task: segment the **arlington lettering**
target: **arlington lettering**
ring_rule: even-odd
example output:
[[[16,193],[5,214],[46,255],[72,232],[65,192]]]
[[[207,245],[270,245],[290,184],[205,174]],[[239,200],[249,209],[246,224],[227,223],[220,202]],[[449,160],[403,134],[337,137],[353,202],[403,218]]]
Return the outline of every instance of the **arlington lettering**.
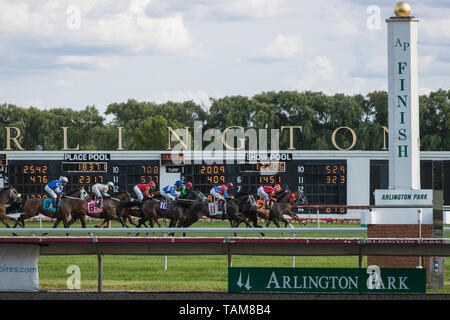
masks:
[[[370,266],[366,269],[362,268],[229,268],[228,286],[229,292],[325,292],[336,293],[340,292],[355,293],[424,293],[426,289],[425,286],[425,269],[381,269],[377,266]]]

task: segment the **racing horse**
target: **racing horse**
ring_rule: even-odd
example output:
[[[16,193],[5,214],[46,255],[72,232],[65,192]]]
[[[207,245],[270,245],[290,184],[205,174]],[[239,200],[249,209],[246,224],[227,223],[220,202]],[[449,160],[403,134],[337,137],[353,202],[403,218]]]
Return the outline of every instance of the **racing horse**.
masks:
[[[288,215],[295,220],[300,224],[301,222],[296,213],[292,212],[291,210],[293,206],[299,203],[299,201],[305,202],[306,198],[304,197],[303,193],[297,192],[292,193],[288,190],[281,193],[278,197],[277,201],[273,203],[272,207],[270,209],[266,215],[258,210],[258,215],[259,217],[267,220],[266,228],[272,221],[279,229],[280,227],[279,221],[285,222],[285,227],[287,227],[289,223],[284,217],[284,215]]]
[[[83,228],[86,228],[86,216],[88,212],[88,202],[92,200],[91,196],[86,192],[83,187],[69,192],[62,197],[65,199],[64,204],[68,206],[67,210],[71,210],[70,211],[71,220],[67,223],[69,227],[77,220],[79,219]]]
[[[102,223],[96,227],[100,228],[106,223],[113,220],[121,223],[124,228],[128,227],[125,222],[127,216],[127,212],[126,208],[132,199],[132,197],[129,192],[125,191],[120,191],[115,193],[109,197],[103,200],[103,205],[102,212],[98,213],[99,214],[88,213],[89,216],[98,219],[103,219]]]
[[[248,228],[252,226],[247,222],[247,218],[252,221],[255,227],[262,227],[257,224],[256,202],[253,196],[248,194],[241,193],[232,198],[230,198],[225,206],[226,214],[211,215],[209,211],[209,205],[207,199],[202,200],[198,199],[196,203],[186,209],[185,214],[179,223],[179,227],[188,227],[198,221],[202,217],[221,220],[228,219],[230,222],[231,227],[238,227],[241,222],[245,223]]]
[[[262,228],[262,226],[258,225],[258,213],[257,208],[258,210],[257,204],[255,198],[252,194],[244,193],[238,193],[233,197],[239,201],[240,201],[239,208],[241,215],[244,219],[249,220],[252,222],[254,227],[257,228]],[[235,226],[237,227],[242,222],[237,222],[239,223]],[[234,224],[238,221],[233,221]]]
[[[26,200],[23,207],[24,213],[20,215],[16,222],[15,227],[19,224],[23,229],[25,226],[25,221],[40,214],[47,216],[47,217],[56,219],[53,228],[55,228],[63,221],[64,228],[68,228],[78,217],[82,222],[83,228],[86,228],[85,219],[85,215],[87,212],[87,200],[90,199],[84,188],[81,188],[70,192],[66,195],[61,196],[58,200],[58,204],[57,208],[54,208],[50,205],[52,200],[45,198],[30,198]]]
[[[189,207],[187,207],[183,216],[178,223],[177,227],[186,228],[192,225],[197,222],[200,218],[205,217],[213,218],[216,216],[211,216],[209,211],[208,200],[207,198],[203,199],[199,198],[193,202]]]
[[[0,221],[8,228],[10,228],[8,221],[18,222],[17,220],[8,216],[7,213],[8,208],[20,206],[22,202],[21,195],[13,187],[9,186],[0,190]]]
[[[165,198],[160,195],[160,191],[156,191],[149,196],[151,197],[145,197],[142,201],[134,200],[128,201],[130,202],[124,206],[127,207],[122,214],[127,215],[131,218],[131,216],[139,218],[138,225],[135,226],[139,228],[142,226],[147,227],[146,223],[148,221],[153,229],[155,222],[160,228],[161,226],[158,220],[161,218],[165,220],[166,216],[165,211],[161,207],[161,202],[165,202]]]

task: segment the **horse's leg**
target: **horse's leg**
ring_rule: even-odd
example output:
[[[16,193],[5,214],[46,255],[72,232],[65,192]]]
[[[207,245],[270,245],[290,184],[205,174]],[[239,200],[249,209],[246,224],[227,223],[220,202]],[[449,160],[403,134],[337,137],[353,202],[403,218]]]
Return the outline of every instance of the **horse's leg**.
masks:
[[[0,220],[6,227],[7,228],[11,228],[8,222],[9,219],[14,219],[7,216],[6,215],[5,213],[5,217],[1,219]],[[15,233],[12,233],[13,236],[19,236]]]
[[[128,220],[133,226],[137,228],[139,227],[138,224],[134,223],[133,219],[131,215],[128,215],[127,220],[128,218]]]
[[[127,224],[126,223],[127,218],[124,219],[123,216],[119,216],[118,219],[120,223],[121,223],[123,228],[129,228]]]
[[[289,224],[289,221],[284,218],[282,214],[280,218],[279,216],[279,220],[285,223],[285,226],[284,226],[286,229]]]
[[[103,228],[103,225],[109,221],[109,219],[104,218],[103,222],[99,225],[95,226],[95,228]]]
[[[300,226],[302,223],[300,219],[297,214],[291,211],[289,211],[286,213],[299,223]]]
[[[78,218],[76,216],[72,215],[71,216],[70,222],[69,220],[67,223],[67,227],[69,227],[74,223],[75,223]],[[81,221],[81,218],[80,219]]]
[[[13,228],[16,228],[18,224],[23,228],[25,228],[25,226],[26,214],[21,214],[17,219],[15,224],[14,224]]]
[[[10,226],[9,226],[7,218],[1,218],[0,221],[7,227],[5,228],[10,228]]]
[[[84,215],[83,214],[80,218],[80,220],[82,228],[86,228],[86,216]]]
[[[281,227],[277,219],[273,219],[272,221],[278,228],[282,228]]]
[[[61,218],[57,218],[52,228],[57,228],[57,227],[60,223],[61,222]]]

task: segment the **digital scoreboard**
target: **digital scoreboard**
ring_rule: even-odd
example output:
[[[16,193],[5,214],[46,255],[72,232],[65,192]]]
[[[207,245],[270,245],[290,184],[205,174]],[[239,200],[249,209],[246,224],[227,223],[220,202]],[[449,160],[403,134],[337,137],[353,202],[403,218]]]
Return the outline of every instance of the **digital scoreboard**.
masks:
[[[213,200],[209,193],[213,186],[232,182],[235,187],[234,192],[240,192],[256,194],[259,186],[264,185],[287,184],[291,191],[302,191],[306,196],[310,205],[347,205],[347,160],[293,160],[292,155],[288,155],[282,160],[271,161],[270,157],[262,158],[248,157],[242,161],[237,160],[231,164],[227,162],[220,164],[210,164],[206,162],[182,166],[182,180],[186,182],[192,182],[195,188],[199,190]],[[320,213],[346,214],[346,208],[330,208],[321,208]],[[298,209],[299,213],[309,213],[313,210],[305,209]]]
[[[99,183],[105,184],[111,180],[115,186],[113,192],[125,190],[132,192],[134,185],[141,183],[148,183],[153,180],[159,188],[159,179],[160,165],[159,160],[111,160],[110,154],[65,154],[63,160],[10,160],[7,167],[3,169],[5,175],[7,175],[7,183],[15,187],[26,197],[46,197],[46,193],[44,189],[46,184],[53,180],[59,179],[60,176],[66,176],[69,181],[66,191],[67,190],[83,187],[89,192],[94,184]]]

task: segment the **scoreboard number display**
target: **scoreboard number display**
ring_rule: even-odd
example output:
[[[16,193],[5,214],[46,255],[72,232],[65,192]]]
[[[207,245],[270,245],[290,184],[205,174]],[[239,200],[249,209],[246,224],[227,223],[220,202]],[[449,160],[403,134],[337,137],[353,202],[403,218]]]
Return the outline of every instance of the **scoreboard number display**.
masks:
[[[46,198],[45,185],[51,181],[57,179],[62,175],[67,177],[69,181],[68,186],[64,189],[69,190],[84,187],[87,192],[92,192],[92,186],[97,183],[105,184],[111,180],[115,186],[112,192],[125,191],[132,192],[133,188],[136,184],[146,184],[153,180],[159,189],[159,172],[160,164],[159,160],[111,160],[110,154],[91,154],[76,153],[72,154],[64,154],[64,160],[10,160],[7,167],[7,183],[15,187],[27,198]]]
[[[182,169],[182,180],[186,182],[192,182],[195,188],[207,195],[210,201],[214,201],[213,197],[208,194],[213,186],[232,182],[235,187],[233,192],[240,192],[256,194],[258,187],[262,185],[287,184],[291,191],[301,191],[306,195],[309,205],[347,205],[347,160],[295,160],[288,156],[285,161],[256,161],[231,164],[227,163],[221,164],[208,164],[204,162],[200,164],[185,165]],[[332,214],[347,214],[346,208],[321,208],[319,213]],[[317,213],[316,209],[298,208],[298,213],[303,214]]]

